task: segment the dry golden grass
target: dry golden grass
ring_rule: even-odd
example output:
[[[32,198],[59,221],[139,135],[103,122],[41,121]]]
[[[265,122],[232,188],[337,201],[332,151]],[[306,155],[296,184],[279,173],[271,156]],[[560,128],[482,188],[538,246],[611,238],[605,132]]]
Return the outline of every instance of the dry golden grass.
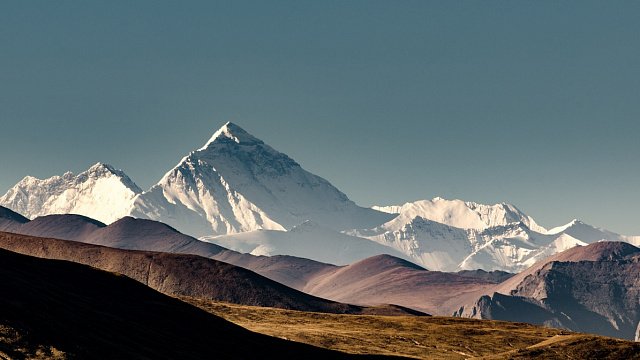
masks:
[[[489,358],[493,359],[556,358],[627,358],[640,357],[640,344],[590,335],[577,334],[557,329],[549,329],[527,324],[445,317],[386,316],[356,315],[341,315],[305,312],[268,308],[244,306],[191,298],[181,299],[253,331],[295,341],[351,353],[391,355],[420,358],[445,359]]]

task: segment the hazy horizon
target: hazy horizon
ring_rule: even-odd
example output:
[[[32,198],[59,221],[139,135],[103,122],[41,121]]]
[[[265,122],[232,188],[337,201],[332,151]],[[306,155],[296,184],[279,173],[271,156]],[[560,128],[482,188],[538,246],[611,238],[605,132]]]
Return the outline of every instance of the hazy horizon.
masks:
[[[111,2],[7,2],[0,5],[0,40],[4,46],[0,64],[0,114],[3,124],[1,194],[27,175],[44,178],[70,171],[77,173],[100,161],[124,170],[144,190],[156,182],[187,153],[200,147],[223,124],[230,120],[298,162],[305,169],[330,181],[359,205],[387,205],[437,197],[485,203],[509,202],[549,228],[576,219],[623,234],[640,235],[639,213],[640,135],[640,49],[636,45],[640,25],[635,19],[640,3],[564,2],[406,2],[364,1],[319,3],[299,1],[211,3]]]

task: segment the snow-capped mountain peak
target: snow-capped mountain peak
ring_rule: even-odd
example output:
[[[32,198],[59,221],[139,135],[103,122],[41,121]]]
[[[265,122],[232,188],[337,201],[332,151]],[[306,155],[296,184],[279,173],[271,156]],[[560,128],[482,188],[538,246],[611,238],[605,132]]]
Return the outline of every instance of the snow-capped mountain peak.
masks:
[[[216,131],[202,147],[187,154],[152,187],[144,192],[123,172],[107,164],[98,163],[78,175],[69,172],[45,180],[27,176],[0,198],[1,205],[31,217],[59,213],[77,213],[108,223],[127,215],[161,221],[189,235],[204,237],[236,250],[262,254],[288,254],[310,257],[324,261],[343,264],[364,256],[388,253],[409,259],[429,269],[453,271],[476,268],[518,271],[534,262],[564,249],[606,239],[640,244],[640,237],[624,236],[591,226],[577,220],[548,231],[516,207],[507,203],[488,205],[467,201],[436,198],[371,209],[359,207],[326,180],[303,169],[295,160],[271,147],[235,124],[228,122]]]
[[[45,179],[39,179],[32,176],[27,176],[19,182],[4,195],[0,199],[0,205],[4,206],[31,218],[43,215],[59,213],[74,213],[88,216],[106,223],[112,222],[127,214],[131,201],[141,190],[124,172],[104,163],[97,163],[78,175],[66,171],[62,176],[55,176]]]
[[[547,231],[536,223],[533,219],[512,205],[504,203],[486,205],[458,200],[448,200],[437,197],[431,200],[422,200],[398,206],[375,207],[379,210],[398,214],[396,218],[376,228],[350,231],[350,234],[363,237],[393,247],[411,257],[413,261],[430,269],[451,271],[477,269],[517,272],[548,256],[578,245],[584,245],[602,240],[625,241],[634,244],[640,244],[640,236],[625,236],[592,226],[576,219],[567,224]]]
[[[439,197],[429,200],[422,200],[406,203],[400,206],[378,206],[373,208],[381,211],[400,214],[393,220],[399,227],[418,216],[437,222],[459,228],[481,230],[496,226],[506,225],[512,223],[522,222],[534,231],[547,231],[543,227],[539,226],[533,219],[511,204],[502,203],[491,205],[487,205],[459,200],[449,200]]]
[[[279,152],[235,124],[226,122],[209,140],[204,146],[188,155],[157,184],[135,200],[131,214],[165,222],[191,235],[200,236],[229,234],[263,229],[280,230],[288,229],[306,220],[312,220],[333,229],[357,228],[360,224],[379,225],[394,216],[359,207],[326,180],[308,172],[287,155]]]

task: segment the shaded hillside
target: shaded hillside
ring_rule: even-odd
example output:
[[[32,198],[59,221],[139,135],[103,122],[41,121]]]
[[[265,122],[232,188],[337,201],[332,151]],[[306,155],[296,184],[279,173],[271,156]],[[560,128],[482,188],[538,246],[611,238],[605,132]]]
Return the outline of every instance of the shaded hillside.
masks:
[[[4,224],[5,231],[35,236],[68,240],[125,249],[189,254],[212,258],[249,269],[278,282],[300,290],[310,278],[331,269],[336,266],[307,259],[289,256],[280,256],[268,257],[237,253],[217,245],[201,241],[181,233],[167,225],[156,221],[125,217],[107,226],[87,217],[69,214],[43,216],[30,221],[25,218],[19,219],[20,215],[0,206],[7,215],[5,219],[0,215],[0,227]]]
[[[15,229],[20,227],[20,225],[29,222],[29,219],[7,208],[0,206],[0,231],[11,231]]]
[[[0,330],[7,335],[0,340],[0,351],[9,357],[74,358],[108,359],[143,358],[151,359],[204,358],[230,359],[247,358],[346,358],[348,355],[253,333],[176,299],[165,296],[130,279],[70,262],[39,259],[0,250]]]
[[[0,247],[12,251],[28,255],[52,259],[67,260],[125,275],[165,294],[189,296],[241,304],[275,307],[299,310],[338,313],[360,313],[366,310],[361,307],[334,302],[315,297],[290,288],[243,268],[215,260],[193,255],[125,250],[62,240],[42,238],[0,232]],[[396,313],[406,313],[399,308]]]
[[[125,249],[183,253],[205,256],[209,257],[226,249],[216,245],[199,241],[189,236],[182,234],[169,226],[155,221],[125,217],[107,226],[93,219],[79,215],[66,214],[62,215],[49,215],[36,218],[27,223],[20,225],[15,232],[27,235],[77,241],[93,244]]]
[[[337,266],[330,264],[323,263],[308,259],[285,255],[267,256],[255,256],[247,254],[242,254],[231,251],[224,251],[212,257],[212,258],[252,270],[266,277],[298,290],[302,290],[309,281],[313,278],[339,268]]]
[[[630,339],[635,339],[640,320],[640,249],[627,243],[619,242],[599,242],[587,246],[574,248],[553,256],[547,261],[541,262],[500,284],[485,290],[486,294],[475,301],[460,308],[456,315],[469,317],[527,322],[571,329],[577,331]]]
[[[96,220],[81,215],[71,214],[57,214],[38,217],[21,225],[12,231],[27,235],[38,236],[43,236],[53,238],[74,240],[88,237],[96,231],[105,227],[106,225]]]

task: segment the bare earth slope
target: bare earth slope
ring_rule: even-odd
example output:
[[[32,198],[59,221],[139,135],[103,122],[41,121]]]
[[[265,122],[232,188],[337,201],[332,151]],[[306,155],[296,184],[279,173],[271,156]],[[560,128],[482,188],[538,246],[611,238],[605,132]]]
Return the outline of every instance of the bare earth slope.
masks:
[[[130,279],[71,262],[40,259],[0,250],[0,330],[3,335],[0,339],[0,353],[12,358],[77,358],[106,359],[145,358],[149,359],[206,358],[228,359],[251,358],[345,358],[349,355],[257,334],[175,299],[161,294]]]

